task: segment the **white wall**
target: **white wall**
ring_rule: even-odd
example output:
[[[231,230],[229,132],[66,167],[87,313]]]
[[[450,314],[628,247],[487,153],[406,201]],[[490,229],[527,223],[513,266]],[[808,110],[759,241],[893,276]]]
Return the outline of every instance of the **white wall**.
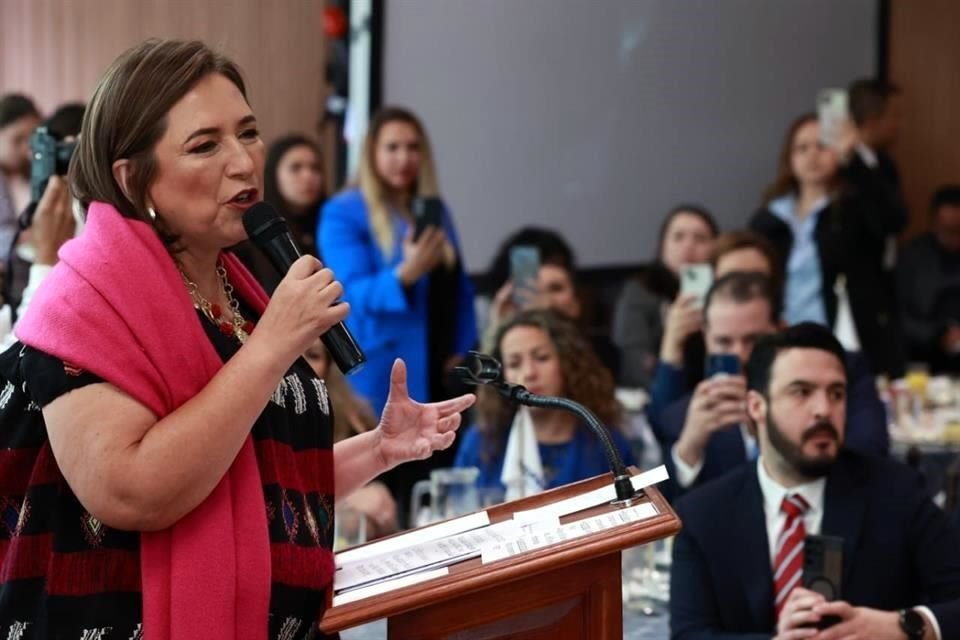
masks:
[[[385,4],[384,101],[410,106],[424,118],[436,150],[442,190],[454,212],[465,247],[467,266],[473,272],[484,270],[502,237],[523,224],[549,225],[562,231],[575,245],[582,265],[635,263],[650,258],[662,214],[679,201],[698,201],[714,211],[724,228],[739,227],[756,206],[764,185],[772,178],[782,134],[791,118],[813,108],[815,92],[822,87],[845,86],[851,78],[875,72],[876,0],[441,0],[392,0]]]

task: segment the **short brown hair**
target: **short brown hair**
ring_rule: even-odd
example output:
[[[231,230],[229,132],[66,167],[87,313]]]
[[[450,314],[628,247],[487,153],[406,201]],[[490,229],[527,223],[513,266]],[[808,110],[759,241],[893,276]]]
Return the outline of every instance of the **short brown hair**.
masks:
[[[769,276],[775,288],[782,289],[783,283],[783,260],[773,245],[767,238],[752,231],[744,230],[739,230],[722,234],[717,239],[710,261],[712,267],[716,269],[720,259],[729,254],[740,250],[753,249],[761,253],[770,265],[770,272]]]
[[[770,278],[765,274],[753,272],[731,272],[716,280],[712,285],[706,295],[703,306],[703,316],[707,319],[709,309],[715,300],[727,300],[739,304],[746,304],[756,300],[765,300],[769,307],[769,321],[774,325],[780,322],[782,311],[782,295],[774,286]]]
[[[221,74],[234,83],[246,100],[246,89],[240,70],[232,61],[210,49],[202,42],[150,39],[124,53],[114,61],[101,78],[85,113],[80,137],[70,166],[69,177],[74,195],[86,210],[93,201],[109,203],[126,217],[151,223],[146,204],[147,191],[157,172],[153,151],[165,132],[169,110],[200,81],[211,74]],[[130,159],[132,170],[128,197],[114,178],[112,165],[119,159]],[[174,238],[153,222],[164,241],[170,243]]]
[[[869,119],[883,115],[891,98],[901,93],[899,87],[884,80],[872,78],[864,78],[852,82],[848,88],[848,102],[850,115],[856,126],[861,126]]]

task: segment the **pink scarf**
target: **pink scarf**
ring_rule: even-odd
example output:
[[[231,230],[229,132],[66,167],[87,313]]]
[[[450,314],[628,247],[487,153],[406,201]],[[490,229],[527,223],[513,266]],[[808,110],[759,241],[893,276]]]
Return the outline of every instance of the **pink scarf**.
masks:
[[[93,203],[89,208],[85,232],[62,247],[59,263],[37,293],[15,332],[22,342],[80,367],[117,386],[162,418],[196,395],[220,369],[222,362],[203,329],[175,263],[149,224],[124,218],[109,204]],[[252,442],[249,436],[226,475],[204,502],[166,531],[141,534],[141,562],[145,637],[151,640],[184,640],[198,638],[260,640],[266,638],[271,574],[270,551],[264,497]],[[223,253],[227,274],[237,293],[260,315],[269,298],[232,254]]]

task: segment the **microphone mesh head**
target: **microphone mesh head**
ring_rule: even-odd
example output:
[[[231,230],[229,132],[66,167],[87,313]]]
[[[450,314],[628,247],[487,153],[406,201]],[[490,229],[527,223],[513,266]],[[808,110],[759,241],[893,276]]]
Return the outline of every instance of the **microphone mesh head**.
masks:
[[[255,244],[260,245],[278,235],[289,231],[286,222],[269,202],[261,201],[253,205],[244,212],[242,220],[245,229],[248,236]]]

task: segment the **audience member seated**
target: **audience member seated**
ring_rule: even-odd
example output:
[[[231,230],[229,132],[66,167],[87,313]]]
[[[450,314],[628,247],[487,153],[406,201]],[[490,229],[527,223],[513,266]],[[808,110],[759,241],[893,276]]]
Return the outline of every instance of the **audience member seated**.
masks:
[[[381,110],[371,121],[361,156],[357,185],[333,197],[324,207],[319,227],[320,251],[327,265],[336,273],[345,290],[343,299],[352,305],[347,324],[368,358],[364,367],[348,379],[354,390],[371,404],[376,414],[382,412],[390,386],[390,372],[397,357],[406,361],[410,396],[418,401],[439,400],[451,397],[443,382],[468,349],[477,344],[472,285],[465,272],[452,217],[445,209],[442,227],[429,227],[415,239],[411,207],[414,197],[440,196],[430,144],[425,129],[415,115],[403,109],[392,107]],[[391,489],[401,514],[406,513],[412,483],[427,476],[431,468],[452,466],[453,448],[427,460],[398,466],[382,478]]]
[[[682,353],[682,367],[664,359],[658,364],[650,389],[650,401],[647,408],[648,419],[655,423],[664,409],[678,400],[703,380],[706,351],[702,329],[686,335],[682,327],[692,322],[687,318],[689,311],[683,306],[675,305],[668,316],[666,333],[661,351],[665,353]],[[771,278],[775,300],[781,300],[782,278],[775,249],[764,237],[749,231],[736,231],[720,235],[716,242],[710,260],[715,280],[733,272],[750,272],[761,273]],[[698,316],[697,321],[702,320],[702,309],[696,309]]]
[[[747,411],[759,444],[759,459],[677,501],[676,510],[685,525],[674,541],[670,601],[671,637],[675,640],[788,638],[945,639],[960,637],[960,533],[921,489],[914,471],[892,460],[861,455],[843,448],[847,430],[847,376],[844,350],[826,327],[804,322],[757,342],[747,368]],[[842,600],[827,602],[823,596],[800,586],[803,573],[804,541],[808,534],[843,538]],[[835,627],[819,632],[810,626],[830,616],[840,618]],[[924,628],[920,634],[907,635],[899,620],[914,624],[918,618]]]
[[[353,393],[344,376],[336,367],[319,337],[312,347],[304,354],[304,358],[319,378],[324,381],[333,418],[333,442],[338,442],[354,435],[375,429],[379,421],[368,404]],[[397,532],[397,506],[387,487],[381,481],[373,481],[351,493],[338,503],[338,508],[342,504],[365,515],[367,539],[374,539]]]
[[[746,411],[747,390],[744,376],[719,374],[706,379],[696,386],[695,390],[666,409],[653,428],[664,447],[664,457],[671,471],[670,490],[683,492],[719,476],[754,458],[757,452],[756,440],[750,431]],[[762,274],[733,272],[718,279],[707,296],[704,312],[706,346],[708,354],[735,354],[742,371],[758,339],[776,332],[780,326],[780,307],[770,280]],[[886,455],[889,447],[885,409],[878,396],[873,378],[860,358],[852,356],[847,360],[850,371],[850,400],[848,408],[846,446],[864,454]]]
[[[263,199],[274,206],[279,214],[286,220],[292,237],[302,254],[318,255],[316,237],[319,213],[324,200],[324,179],[322,155],[317,143],[302,135],[293,134],[281,137],[271,144],[266,155],[264,172]],[[266,257],[247,241],[233,250],[246,264],[268,292],[273,292],[284,274],[279,274]]]
[[[932,198],[931,207],[932,228],[930,232],[914,240],[902,251],[898,266],[898,289],[904,328],[909,350],[910,361],[926,361],[935,373],[960,374],[960,184],[939,189]]]
[[[510,500],[608,472],[609,466],[599,439],[574,415],[566,411],[520,407],[510,404],[489,387],[481,387],[478,399],[479,420],[462,437],[456,460],[456,467],[476,467],[480,469],[478,484],[481,488],[502,489]],[[566,397],[586,405],[609,430],[625,464],[636,464],[629,444],[619,432],[621,412],[615,396],[612,376],[600,363],[579,329],[570,319],[550,310],[523,311],[506,322],[496,336],[494,356],[503,363],[505,379],[540,395]]]
[[[614,343],[620,348],[622,361],[621,383],[627,386],[649,387],[657,363],[658,351],[660,360],[680,366],[684,354],[673,346],[682,343],[686,336],[700,329],[700,313],[693,298],[677,298],[680,272],[686,265],[708,262],[719,229],[712,216],[703,208],[691,205],[679,205],[669,213],[661,226],[656,258],[653,264],[640,276],[625,283],[615,307],[612,334]],[[664,320],[667,315],[675,316],[672,323]],[[660,345],[669,345],[665,351]]]
[[[540,309],[553,309],[578,323],[602,364],[608,368],[616,381],[620,370],[620,352],[606,334],[588,335],[585,323],[585,305],[578,287],[571,252],[556,251],[542,252],[537,283],[533,286],[526,286],[521,304],[522,309],[518,307],[513,283],[509,279],[500,286],[489,305],[487,327],[481,347],[486,350],[492,347],[497,328],[521,310]],[[556,247],[567,246],[560,235],[548,231],[549,236],[542,236],[540,245],[546,245],[548,251],[552,248],[546,240],[558,242]],[[504,244],[508,256],[511,245]],[[537,243],[528,245],[540,249]],[[519,244],[511,246],[525,246]]]
[[[16,232],[18,216],[30,203],[30,172],[31,160],[29,140],[34,130],[41,122],[40,112],[28,97],[18,94],[8,94],[0,97],[0,270],[5,270],[8,258]]]
[[[490,307],[495,296],[511,280],[511,251],[518,246],[535,247],[539,254],[541,264],[549,264],[563,267],[574,273],[576,269],[576,258],[573,250],[561,234],[551,229],[536,227],[523,227],[506,238],[499,247],[486,273],[477,279],[477,319],[481,334],[485,335],[487,331],[494,333],[502,320],[499,316],[491,319],[492,313]],[[488,326],[488,322],[493,322],[493,327]]]
[[[716,279],[732,272],[753,273],[761,273],[768,276],[775,290],[781,290],[783,285],[783,275],[779,268],[779,259],[775,247],[763,236],[747,230],[741,230],[722,234],[717,240],[710,262]]]
[[[865,164],[856,150],[860,136],[853,127],[847,127],[832,147],[822,144],[816,115],[803,115],[790,126],[781,152],[777,178],[766,192],[763,208],[753,216],[750,227],[770,240],[778,250],[785,279],[784,318],[789,325],[809,320],[836,329],[848,348],[862,350],[873,372],[897,377],[903,373],[904,361],[900,324],[893,291],[895,286],[887,268],[888,237],[902,230],[908,217],[898,191],[888,188],[880,171]],[[848,315],[842,311],[848,308],[852,319],[847,323]]]

